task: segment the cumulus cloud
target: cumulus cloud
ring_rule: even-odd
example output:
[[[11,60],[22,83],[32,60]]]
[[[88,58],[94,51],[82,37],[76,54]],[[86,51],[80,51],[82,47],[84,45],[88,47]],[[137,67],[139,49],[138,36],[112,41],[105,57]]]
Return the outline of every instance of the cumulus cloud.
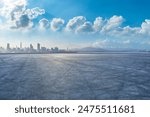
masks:
[[[77,34],[83,33],[101,35],[105,35],[112,36],[116,37],[116,36],[120,37],[127,36],[139,37],[144,36],[149,36],[150,34],[150,20],[146,20],[142,23],[140,27],[136,27],[124,26],[122,25],[125,20],[122,16],[117,16],[115,15],[107,19],[101,17],[97,17],[94,21],[87,21],[86,17],[82,16],[78,16],[74,17],[67,22],[66,25],[64,20],[60,18],[54,18],[50,21],[44,18],[44,17],[40,20],[38,25],[40,29],[44,30],[49,29],[54,32],[58,31],[62,31],[62,29],[65,29],[65,32],[71,32]],[[45,14],[45,10],[38,7],[27,9],[27,0],[1,0],[0,5],[0,29],[26,29],[34,27],[38,27],[34,25],[37,24],[34,22],[37,17],[41,15]]]
[[[101,30],[104,25],[105,21],[105,19],[104,21],[102,17],[97,17],[94,22],[94,25],[93,26],[95,31],[97,32]]]
[[[38,8],[40,7],[36,7],[34,8],[25,10],[25,14],[27,14],[30,19],[34,19],[38,17],[40,15],[41,15],[45,14],[45,10],[43,9]]]
[[[116,15],[112,17],[108,20],[107,21],[107,22],[104,26],[102,30],[103,31],[109,31],[114,30],[120,27],[123,22],[124,22],[124,18],[121,16],[116,16]]]
[[[123,27],[121,31],[119,33],[122,35],[131,35],[129,36],[134,35],[140,34],[139,33],[141,29],[140,27],[135,27],[125,26],[127,27]]]
[[[0,12],[0,16],[2,19],[3,24],[5,24],[0,28],[4,27],[13,29],[26,28],[31,28],[33,26],[33,22],[32,20],[45,13],[45,10],[43,9],[38,8],[38,7],[30,9],[26,9],[27,5],[27,0],[2,0],[1,4],[0,5],[1,5]]]
[[[85,22],[83,25],[79,26],[76,30],[77,33],[86,33],[93,32],[93,26],[91,22]]]
[[[43,30],[50,28],[50,22],[46,19],[44,18],[40,20],[39,23],[39,27],[42,31]]]
[[[124,18],[121,16],[117,16],[115,15],[109,19],[104,19],[101,17],[97,17],[94,22],[93,25],[89,20],[88,22],[84,16],[78,16],[71,19],[69,21],[66,26],[66,31],[69,31],[77,33],[83,33],[88,32],[86,33],[100,32],[104,33],[111,32],[118,30],[122,29],[121,28],[122,23],[124,22]]]
[[[76,33],[76,29],[77,29],[86,22],[86,18],[82,16],[79,16],[75,17],[69,20],[69,21],[66,26],[66,30],[69,31],[75,31]]]
[[[51,30],[53,31],[57,31],[61,30],[61,29],[63,26],[65,22],[63,19],[59,18],[53,18],[50,24],[51,26]]]
[[[27,1],[25,0],[2,0],[1,3],[0,13],[1,17],[3,17],[7,19],[8,20],[9,19],[13,20],[15,16],[16,15],[20,14],[24,9],[25,11],[26,4],[27,6]]]
[[[29,18],[27,14],[24,14],[20,16],[19,19],[16,20],[16,26],[12,26],[11,28],[13,29],[14,27],[14,29],[23,28],[31,28],[33,25],[33,23]]]
[[[142,23],[141,28],[141,33],[150,34],[150,20],[146,19],[145,22]]]

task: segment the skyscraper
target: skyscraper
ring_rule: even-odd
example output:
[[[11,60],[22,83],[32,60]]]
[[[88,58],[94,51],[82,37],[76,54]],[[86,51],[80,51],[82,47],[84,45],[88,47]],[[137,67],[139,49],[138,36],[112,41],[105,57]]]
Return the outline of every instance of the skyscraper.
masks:
[[[22,49],[22,42],[20,42],[20,49]]]
[[[41,44],[37,43],[37,50],[40,51],[41,47],[40,49],[40,45]]]
[[[10,50],[10,45],[11,44],[7,43],[7,50]]]
[[[30,50],[33,50],[33,46],[34,45],[30,44]]]

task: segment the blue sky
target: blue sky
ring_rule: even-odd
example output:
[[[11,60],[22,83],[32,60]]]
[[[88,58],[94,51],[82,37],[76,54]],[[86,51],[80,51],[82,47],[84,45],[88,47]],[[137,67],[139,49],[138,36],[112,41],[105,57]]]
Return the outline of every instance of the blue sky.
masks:
[[[94,18],[100,16],[108,18],[114,15],[122,15],[127,21],[128,25],[137,26],[138,26],[146,19],[150,19],[149,10],[150,12],[150,6],[149,8],[150,1],[148,0],[64,0],[66,1],[58,0],[30,0],[29,2],[29,6],[30,8],[38,6],[45,9],[47,13],[48,13],[55,17],[60,17],[66,19],[64,20],[68,20],[71,18],[75,16],[84,16],[88,18],[86,19],[92,20],[96,19]]]
[[[30,43],[35,43],[39,42],[48,47],[53,46],[59,46],[63,48],[67,48],[68,47],[73,48],[91,46],[95,47],[110,48],[131,48],[146,49],[150,49],[150,13],[149,15],[150,7],[149,8],[150,0],[64,0],[66,1],[58,0],[3,0],[0,4],[0,27],[1,33],[0,40],[3,46],[6,42],[11,42],[14,46],[21,41],[26,44],[26,46]],[[9,15],[4,15],[7,13]]]

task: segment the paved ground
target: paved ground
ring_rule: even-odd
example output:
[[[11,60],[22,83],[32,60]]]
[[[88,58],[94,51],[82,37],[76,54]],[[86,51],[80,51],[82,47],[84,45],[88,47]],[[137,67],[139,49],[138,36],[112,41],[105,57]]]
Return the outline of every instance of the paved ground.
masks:
[[[0,55],[0,99],[150,99],[150,54],[90,54],[92,55],[84,54],[61,54],[41,55],[27,54],[25,55]]]

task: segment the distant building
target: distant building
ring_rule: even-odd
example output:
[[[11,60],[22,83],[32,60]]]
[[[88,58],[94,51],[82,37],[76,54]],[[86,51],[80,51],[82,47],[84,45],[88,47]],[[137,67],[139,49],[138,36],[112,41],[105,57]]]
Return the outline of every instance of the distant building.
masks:
[[[20,49],[22,49],[22,42],[20,42]]]
[[[3,53],[5,50],[3,47],[0,47],[0,53]]]
[[[57,47],[55,47],[55,51],[58,52],[59,50],[59,48]]]
[[[22,42],[20,42],[20,45],[15,47],[11,46],[13,47],[10,47],[10,43],[7,43],[6,48],[0,47],[0,53],[27,53],[38,54],[36,53],[40,54],[45,53],[43,54],[58,53],[63,53],[70,52],[67,48],[67,50],[68,51],[57,48],[59,47],[50,48],[52,49],[43,46],[42,48],[40,44],[41,43],[37,43],[37,47],[34,48],[32,44],[31,44],[27,47],[23,47],[22,44]]]
[[[30,44],[30,49],[33,50],[33,46],[34,45]]]
[[[37,49],[39,52],[41,48],[39,43],[37,43]]]
[[[59,48],[57,47],[53,48],[51,48],[51,51],[54,52],[59,52]]]
[[[47,52],[47,48],[45,47],[41,47],[41,51],[44,53]]]
[[[7,43],[7,50],[10,50],[10,45],[11,44]]]

